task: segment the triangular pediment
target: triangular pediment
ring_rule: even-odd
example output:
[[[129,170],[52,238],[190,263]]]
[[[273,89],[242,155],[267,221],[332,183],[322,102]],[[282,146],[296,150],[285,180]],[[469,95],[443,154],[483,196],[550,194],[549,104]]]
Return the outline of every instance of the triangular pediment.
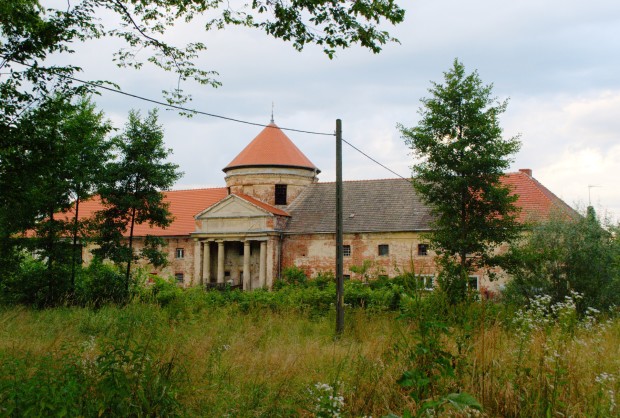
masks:
[[[196,215],[196,220],[219,218],[237,218],[260,217],[269,217],[273,216],[271,213],[235,195],[230,195]]]

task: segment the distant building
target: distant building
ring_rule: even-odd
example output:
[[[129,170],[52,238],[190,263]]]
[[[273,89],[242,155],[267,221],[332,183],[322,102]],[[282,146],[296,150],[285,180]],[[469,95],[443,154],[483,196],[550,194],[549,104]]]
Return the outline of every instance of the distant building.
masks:
[[[186,286],[225,283],[242,286],[246,290],[272,287],[284,268],[294,266],[301,268],[311,277],[320,272],[333,271],[335,264],[335,183],[319,183],[317,177],[320,172],[281,130],[272,122],[224,168],[226,187],[218,188],[170,191],[165,194],[175,221],[166,229],[138,225],[134,228],[138,250],[146,234],[159,236],[166,239],[169,263],[161,272],[153,268],[151,272],[173,275]],[[408,270],[425,277],[426,286],[432,286],[435,269],[432,252],[422,234],[430,230],[432,219],[429,208],[421,201],[408,180],[400,179],[346,181],[343,185],[344,231],[344,275],[356,278],[350,267],[367,265],[369,274],[392,277]],[[573,210],[531,176],[531,170],[524,169],[504,176],[501,182],[510,186],[519,197],[517,203],[521,210],[521,220],[546,217],[556,209]],[[96,199],[82,203],[80,213],[87,217],[102,207]],[[477,288],[493,286],[482,273],[471,278],[471,285]]]

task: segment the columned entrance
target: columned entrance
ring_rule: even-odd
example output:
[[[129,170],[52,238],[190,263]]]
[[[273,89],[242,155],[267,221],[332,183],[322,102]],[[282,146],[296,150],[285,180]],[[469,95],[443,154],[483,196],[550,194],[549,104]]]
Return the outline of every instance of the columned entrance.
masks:
[[[195,272],[195,283],[203,286],[228,284],[241,287],[245,291],[260,288],[266,288],[272,284],[272,280],[267,277],[272,274],[273,266],[273,257],[269,253],[273,251],[275,244],[268,245],[269,236],[253,236],[249,237],[237,236],[212,238],[196,237]]]

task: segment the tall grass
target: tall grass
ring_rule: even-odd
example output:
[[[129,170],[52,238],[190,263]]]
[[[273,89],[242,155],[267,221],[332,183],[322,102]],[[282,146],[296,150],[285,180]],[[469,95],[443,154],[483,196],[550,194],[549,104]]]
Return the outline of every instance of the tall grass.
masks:
[[[0,416],[48,415],[91,416],[236,416],[240,417],[317,416],[377,416],[419,412],[424,402],[451,393],[468,392],[482,404],[485,416],[525,417],[538,416],[618,416],[617,397],[620,375],[620,321],[616,319],[578,319],[566,308],[513,311],[499,304],[476,302],[449,309],[438,297],[422,298],[420,302],[427,318],[445,323],[447,332],[439,337],[440,346],[450,357],[455,374],[438,377],[432,394],[421,400],[411,396],[411,389],[396,383],[419,363],[411,352],[419,341],[420,321],[410,314],[407,298],[402,298],[400,311],[372,308],[348,308],[344,337],[334,340],[334,310],[329,305],[313,310],[309,301],[302,307],[282,302],[283,298],[300,301],[290,292],[258,293],[248,297],[215,293],[181,292],[162,304],[137,302],[122,307],[106,306],[96,309],[74,307],[43,310],[0,308]]]

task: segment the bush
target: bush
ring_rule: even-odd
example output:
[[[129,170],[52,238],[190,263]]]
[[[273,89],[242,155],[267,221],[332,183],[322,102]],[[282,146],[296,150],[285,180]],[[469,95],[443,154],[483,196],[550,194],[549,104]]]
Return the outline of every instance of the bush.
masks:
[[[66,267],[61,265],[55,265],[50,269],[46,264],[39,260],[29,257],[24,257],[18,269],[2,277],[1,288],[1,299],[4,303],[15,304],[21,304],[38,307],[43,307],[56,305],[65,301],[69,286],[69,281],[70,273]]]
[[[87,268],[83,269],[77,274],[76,281],[76,298],[77,302],[83,305],[89,305],[97,307],[110,303],[124,303],[128,296],[126,291],[125,276],[117,266],[106,264],[94,259]]]
[[[285,286],[305,286],[307,283],[307,277],[304,271],[298,267],[294,266],[285,268],[282,272],[281,279],[277,281],[274,285],[274,289],[280,289]]]
[[[507,271],[514,277],[508,284],[504,294],[507,300],[521,307],[540,295],[549,295],[554,303],[561,302],[574,291],[584,296],[578,303],[578,310],[582,315],[587,307],[606,309],[610,306],[620,304],[620,294],[616,291],[620,286],[620,228],[606,223],[602,224],[590,206],[584,216],[573,218],[559,215],[544,223],[534,225],[532,231],[521,244],[512,246],[507,256]]]
[[[175,300],[183,295],[183,289],[180,288],[172,277],[168,278],[164,278],[157,276],[151,276],[152,283],[149,285],[143,286],[139,291],[140,298],[144,301],[149,302],[154,302],[162,306],[167,306]]]
[[[336,278],[335,280],[335,275],[330,271],[326,272],[321,272],[309,283],[319,288],[320,289],[324,289],[330,285],[331,284],[335,284]]]

